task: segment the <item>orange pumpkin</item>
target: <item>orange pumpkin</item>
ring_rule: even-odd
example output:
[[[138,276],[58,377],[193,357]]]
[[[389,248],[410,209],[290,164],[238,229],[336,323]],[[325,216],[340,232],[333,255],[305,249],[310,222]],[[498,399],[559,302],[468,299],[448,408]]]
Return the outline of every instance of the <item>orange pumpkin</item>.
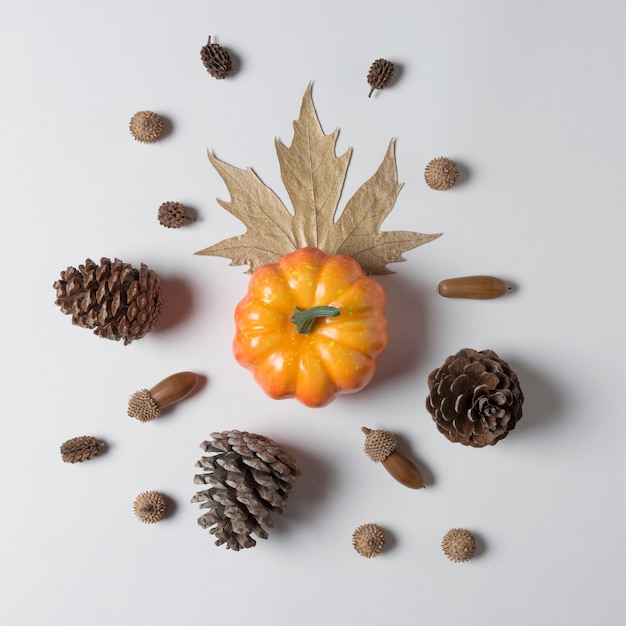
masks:
[[[239,363],[253,372],[255,380],[269,396],[276,399],[294,397],[309,407],[323,407],[340,394],[356,392],[364,387],[373,377],[377,359],[387,344],[387,331],[384,313],[385,295],[379,283],[365,275],[360,265],[353,259],[344,255],[328,255],[316,248],[303,248],[284,256],[278,263],[262,266],[253,273],[247,294],[235,310],[236,333],[233,345],[234,355]]]

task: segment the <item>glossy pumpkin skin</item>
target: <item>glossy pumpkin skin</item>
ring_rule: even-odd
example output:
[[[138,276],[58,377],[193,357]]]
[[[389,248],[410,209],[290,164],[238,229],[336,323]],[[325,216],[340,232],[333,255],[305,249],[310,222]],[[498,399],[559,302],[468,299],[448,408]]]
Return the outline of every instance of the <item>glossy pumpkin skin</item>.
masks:
[[[286,255],[277,263],[259,267],[252,276],[246,297],[237,305],[235,313],[236,332],[232,350],[238,362],[253,372],[255,380],[270,397],[277,399],[294,397],[309,407],[320,407],[328,404],[339,394],[356,392],[365,386],[374,374],[377,359],[388,343],[385,314],[385,294],[380,284],[365,275],[359,264],[352,258],[342,255],[328,255],[315,248],[304,248]],[[297,307],[306,310],[317,306],[329,306],[339,309],[337,317],[317,317],[309,334],[300,333],[291,319]]]

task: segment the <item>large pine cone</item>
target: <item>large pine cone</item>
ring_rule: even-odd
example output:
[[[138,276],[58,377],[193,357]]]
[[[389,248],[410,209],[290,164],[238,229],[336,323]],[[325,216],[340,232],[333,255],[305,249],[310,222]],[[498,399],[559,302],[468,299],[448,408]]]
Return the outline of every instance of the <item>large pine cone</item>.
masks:
[[[470,349],[463,349],[446,359],[445,363],[429,375],[428,382],[430,393],[426,401],[426,407],[436,423],[438,430],[451,441],[475,447],[493,445],[504,438],[522,416],[522,406],[524,398],[517,376],[505,361],[499,358],[495,352],[490,350],[477,351]]]
[[[225,544],[227,549],[238,551],[242,548],[252,548],[257,542],[251,537],[252,533],[265,540],[269,536],[263,526],[273,527],[271,513],[283,514],[288,495],[299,472],[294,460],[282,450],[270,439],[260,435],[235,430],[212,434],[214,441],[205,441],[200,445],[205,452],[216,453],[211,456],[203,456],[195,465],[206,471],[194,477],[194,483],[209,484],[211,488],[198,492],[191,500],[209,511],[198,519],[198,524],[217,537],[216,545]]]
[[[52,285],[57,291],[56,304],[60,307],[62,312],[72,316],[72,323],[81,327],[93,329],[95,335],[114,340],[123,339],[125,345],[146,335],[157,321],[161,311],[162,299],[160,278],[143,263],[139,270],[117,259],[112,262],[107,258],[101,258],[99,265],[90,259],[77,268],[71,266],[61,273],[61,278]]]

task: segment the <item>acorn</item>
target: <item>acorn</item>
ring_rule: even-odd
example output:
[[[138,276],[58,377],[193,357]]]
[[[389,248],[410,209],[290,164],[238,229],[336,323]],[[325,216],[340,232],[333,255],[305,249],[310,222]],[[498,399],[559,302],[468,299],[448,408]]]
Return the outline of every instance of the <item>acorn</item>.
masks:
[[[366,558],[371,558],[375,557],[382,551],[385,541],[384,531],[376,524],[369,523],[359,526],[354,532],[352,536],[352,541],[354,549],[362,556]]]
[[[164,495],[156,491],[147,491],[139,494],[136,498],[133,505],[133,509],[136,516],[142,523],[149,524],[155,523],[163,519],[167,511],[167,501]]]
[[[149,390],[145,388],[135,392],[130,398],[128,404],[128,415],[145,423],[159,417],[161,410],[178,402],[189,396],[196,387],[200,379],[198,375],[192,372],[186,371],[171,375],[161,381]]]
[[[397,444],[397,438],[390,432],[383,429],[372,430],[366,427],[362,427],[361,430],[366,435],[364,451],[369,458],[375,462],[381,462],[388,472],[400,483],[412,489],[419,489],[424,487],[424,483],[423,478],[415,464],[404,455],[396,450]]]
[[[471,276],[448,279],[441,281],[437,288],[439,294],[444,297],[451,298],[482,299],[492,299],[500,297],[509,292],[512,288],[503,280],[496,277],[484,275],[479,275],[475,276]]]
[[[154,143],[160,139],[164,132],[164,123],[162,119],[157,113],[150,111],[138,111],[131,119],[129,127],[132,135],[136,140],[142,143]]]
[[[476,548],[476,544],[474,536],[468,531],[464,529],[455,528],[448,531],[444,536],[442,542],[442,550],[449,560],[456,562],[464,562],[469,560],[474,556]]]

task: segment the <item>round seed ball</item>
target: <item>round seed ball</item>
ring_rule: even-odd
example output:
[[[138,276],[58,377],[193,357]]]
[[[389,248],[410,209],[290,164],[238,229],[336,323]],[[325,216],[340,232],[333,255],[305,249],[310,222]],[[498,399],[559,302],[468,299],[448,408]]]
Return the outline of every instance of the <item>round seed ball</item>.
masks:
[[[377,556],[382,550],[384,546],[385,540],[384,534],[382,530],[378,525],[369,523],[359,526],[354,532],[352,538],[353,547],[360,555],[366,558],[372,558]]]
[[[167,502],[164,495],[156,491],[147,491],[139,494],[135,500],[133,507],[136,516],[142,523],[151,524],[160,521],[165,516],[167,508]]]
[[[427,184],[431,189],[438,190],[446,190],[451,188],[457,182],[459,174],[458,166],[453,160],[446,157],[439,157],[430,161],[425,168],[424,176]]]
[[[164,130],[164,124],[162,118],[156,113],[149,111],[141,111],[136,113],[131,119],[130,124],[130,131],[133,137],[138,141],[142,143],[153,143],[159,140],[163,134]]]
[[[469,560],[474,556],[476,545],[474,536],[466,529],[450,529],[444,536],[442,542],[442,550],[449,560],[456,562],[464,562]]]

